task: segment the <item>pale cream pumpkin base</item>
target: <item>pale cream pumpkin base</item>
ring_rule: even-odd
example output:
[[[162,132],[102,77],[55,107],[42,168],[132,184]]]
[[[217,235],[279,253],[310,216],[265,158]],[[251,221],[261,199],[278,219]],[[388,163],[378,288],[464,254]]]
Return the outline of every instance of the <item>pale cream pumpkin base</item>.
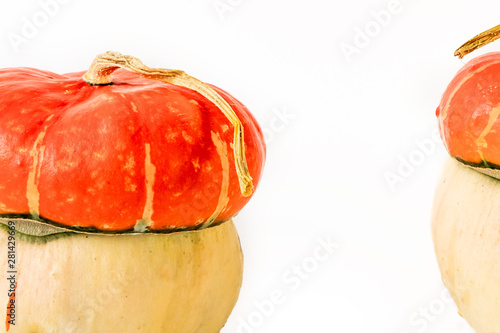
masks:
[[[500,332],[500,181],[475,171],[450,158],[446,164],[440,181],[436,190],[432,219],[432,228],[435,250],[443,281],[457,304],[460,313],[478,333],[489,333]]]
[[[169,234],[124,235],[110,236],[77,234],[52,240],[44,244],[16,240],[16,268],[19,273],[16,293],[15,324],[10,326],[9,332],[56,333],[89,332],[122,332],[214,333],[221,331],[238,298],[242,280],[243,258],[239,240],[234,224],[231,220],[217,226],[195,231],[180,232]],[[0,232],[0,260],[2,276],[0,280],[0,295],[1,317],[0,331],[4,331],[9,287],[7,279],[7,233],[3,228]]]

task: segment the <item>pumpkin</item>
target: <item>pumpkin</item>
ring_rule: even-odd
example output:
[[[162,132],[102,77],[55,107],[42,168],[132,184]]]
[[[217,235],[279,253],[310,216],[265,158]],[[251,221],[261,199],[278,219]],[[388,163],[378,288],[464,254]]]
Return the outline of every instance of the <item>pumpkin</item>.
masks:
[[[432,229],[435,251],[443,282],[449,290],[458,307],[460,313],[478,333],[500,332],[500,268],[499,264],[500,252],[500,80],[500,52],[493,52],[478,57],[465,64],[454,77],[445,91],[436,112],[442,139],[451,157],[446,164],[436,190],[432,218]],[[455,52],[460,57],[500,37],[500,25],[475,37]]]
[[[260,180],[265,157],[265,147],[261,129],[247,108],[224,90],[196,79],[181,71],[149,68],[136,58],[109,51],[96,57],[88,71],[61,75],[30,68],[0,69],[0,218],[5,230],[0,235],[3,244],[15,247],[15,265],[5,254],[0,261],[4,272],[13,271],[13,279],[0,281],[0,290],[16,291],[0,294],[0,304],[16,303],[15,312],[7,310],[6,327],[28,332],[218,332],[225,323],[236,302],[241,285],[243,261],[238,236],[232,220],[248,201]]]
[[[436,255],[443,282],[450,292],[458,308],[459,312],[478,333],[500,332],[500,320],[498,316],[500,309],[500,269],[499,265],[500,251],[500,204],[500,181],[476,171],[450,157],[444,166],[442,176],[436,189],[432,219],[432,230]]]

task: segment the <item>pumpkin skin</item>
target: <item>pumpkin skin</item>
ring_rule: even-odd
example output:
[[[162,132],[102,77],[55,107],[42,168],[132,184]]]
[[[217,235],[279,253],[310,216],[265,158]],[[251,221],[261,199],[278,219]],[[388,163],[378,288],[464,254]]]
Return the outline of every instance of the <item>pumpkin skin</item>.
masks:
[[[493,52],[474,58],[464,65],[449,84],[442,97],[441,102],[436,111],[441,136],[450,155],[463,162],[473,166],[495,168],[500,165],[500,121],[498,121],[500,113],[500,52]]]
[[[113,75],[113,85],[92,86],[82,80],[83,72],[59,75],[34,68],[0,69],[0,192],[0,215],[18,214],[38,217],[67,226],[92,228],[109,231],[131,230],[142,222],[150,230],[195,228],[213,217],[215,223],[225,221],[237,214],[251,197],[242,196],[234,164],[232,125],[212,102],[193,90],[141,77],[120,68]],[[265,147],[262,133],[256,121],[243,104],[219,88],[212,86],[231,106],[245,129],[245,147],[249,171],[256,187],[260,179],[265,157]]]

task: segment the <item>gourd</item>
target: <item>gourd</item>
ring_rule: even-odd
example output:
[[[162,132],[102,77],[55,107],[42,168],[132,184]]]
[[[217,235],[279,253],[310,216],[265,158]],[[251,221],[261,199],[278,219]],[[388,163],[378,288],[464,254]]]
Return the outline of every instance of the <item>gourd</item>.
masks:
[[[29,68],[0,69],[0,221],[3,228],[0,233],[4,254],[0,256],[0,269],[12,279],[0,279],[0,303],[6,306],[5,331],[14,332],[217,332],[223,327],[237,300],[242,280],[243,258],[238,236],[232,219],[250,199],[261,178],[265,155],[265,147],[262,132],[255,119],[244,105],[226,92],[177,70],[149,68],[136,58],[108,51],[96,57],[88,71],[61,75]],[[6,308],[11,303],[15,304],[14,312]]]
[[[432,231],[436,255],[443,282],[449,290],[461,314],[478,333],[500,332],[500,237],[500,60],[500,52],[491,52],[475,58],[464,65],[449,84],[436,111],[442,139],[451,157],[447,161],[436,189],[432,217]],[[500,30],[500,25],[475,37],[457,50],[456,54],[460,57],[498,38]]]

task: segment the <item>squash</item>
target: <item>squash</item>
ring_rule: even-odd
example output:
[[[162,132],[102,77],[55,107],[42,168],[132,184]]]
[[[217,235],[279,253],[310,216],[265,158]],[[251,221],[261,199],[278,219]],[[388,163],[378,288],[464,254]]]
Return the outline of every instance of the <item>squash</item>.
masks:
[[[442,139],[451,157],[444,167],[443,173],[436,189],[432,217],[432,231],[435,251],[443,282],[449,290],[461,314],[478,333],[500,332],[500,268],[499,264],[500,252],[500,80],[500,52],[493,52],[475,58],[464,65],[452,80],[444,93],[440,104],[436,112]],[[462,57],[477,48],[500,37],[500,25],[475,37],[457,50],[455,55]]]
[[[458,308],[459,312],[478,333],[500,332],[500,268],[499,264],[500,252],[500,181],[478,172],[467,166],[453,159],[449,158],[444,167],[443,172],[436,190],[432,218],[432,231],[436,255],[443,282],[450,292]]]
[[[233,222],[229,220],[219,225],[201,230],[174,232],[170,234],[117,235],[77,233],[44,242],[16,239],[16,287],[10,288],[11,281],[4,278],[0,280],[0,301],[6,310],[9,303],[8,291],[13,289],[15,293],[14,325],[10,325],[11,316],[7,316],[6,327],[11,332],[67,333],[96,332],[220,332],[237,301],[242,281],[243,258],[238,236]],[[7,252],[0,258],[0,264],[8,278]],[[1,244],[8,244],[7,232],[0,232]]]
[[[218,332],[224,325],[237,300],[241,285],[243,264],[239,239],[232,219],[250,199],[261,178],[265,155],[265,146],[261,129],[246,107],[225,91],[194,78],[181,71],[147,67],[139,59],[114,52],[107,52],[97,56],[88,71],[61,75],[30,68],[0,69],[0,227],[0,238],[6,249],[0,263],[9,278],[0,281],[0,304],[15,305],[7,308],[6,331],[35,332]]]

